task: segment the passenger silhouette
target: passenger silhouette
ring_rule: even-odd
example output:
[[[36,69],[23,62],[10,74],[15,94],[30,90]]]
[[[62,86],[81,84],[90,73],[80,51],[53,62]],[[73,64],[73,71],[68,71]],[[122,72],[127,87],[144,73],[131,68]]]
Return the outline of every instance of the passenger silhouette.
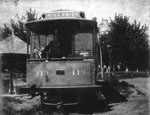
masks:
[[[60,58],[61,57],[60,52],[60,44],[57,39],[59,38],[57,38],[58,34],[57,36],[57,31],[55,31],[54,35],[53,40],[49,42],[49,43],[44,49],[42,52],[42,57],[55,58]]]

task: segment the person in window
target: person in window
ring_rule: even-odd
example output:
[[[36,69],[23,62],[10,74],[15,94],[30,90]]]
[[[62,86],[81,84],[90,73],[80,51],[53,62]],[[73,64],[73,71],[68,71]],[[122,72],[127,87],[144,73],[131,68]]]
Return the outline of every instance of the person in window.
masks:
[[[48,57],[49,59],[52,58],[60,58],[61,57],[60,53],[61,55],[60,50],[60,44],[57,39],[57,31],[55,31],[54,35],[53,40],[49,42],[49,43],[44,49],[42,52],[42,57]]]
[[[38,49],[34,48],[33,53],[34,58],[37,59],[41,59],[42,57],[42,51],[45,49],[41,48],[41,50],[36,50]]]
[[[33,53],[34,58],[38,59],[39,58],[38,51],[36,48],[34,48]]]

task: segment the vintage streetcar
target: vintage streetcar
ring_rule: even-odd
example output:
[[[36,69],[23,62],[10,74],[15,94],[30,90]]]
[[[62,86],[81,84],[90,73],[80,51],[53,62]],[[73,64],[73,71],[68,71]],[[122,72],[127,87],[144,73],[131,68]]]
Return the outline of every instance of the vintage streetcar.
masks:
[[[89,102],[94,102],[98,103],[105,99],[105,98],[101,91],[102,86],[100,82],[104,81],[103,75],[102,75],[100,70],[101,64],[101,54],[99,40],[99,33],[97,23],[95,18],[89,20],[85,18],[85,13],[81,11],[62,10],[52,11],[53,12],[43,14],[39,20],[33,21],[26,23],[26,27],[31,31],[30,43],[28,47],[28,51],[30,55],[27,60],[27,64],[26,77],[27,86],[23,87],[22,90],[27,91],[33,96],[39,94],[41,97],[41,104],[46,105],[52,106],[58,109],[64,106],[69,106],[81,104],[85,103],[89,103],[90,106],[94,106]]]

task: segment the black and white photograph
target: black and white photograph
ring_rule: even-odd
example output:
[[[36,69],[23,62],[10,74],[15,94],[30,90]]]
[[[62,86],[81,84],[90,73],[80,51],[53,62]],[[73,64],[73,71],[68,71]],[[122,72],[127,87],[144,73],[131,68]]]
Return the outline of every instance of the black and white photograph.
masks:
[[[0,0],[0,115],[150,115],[150,0]]]

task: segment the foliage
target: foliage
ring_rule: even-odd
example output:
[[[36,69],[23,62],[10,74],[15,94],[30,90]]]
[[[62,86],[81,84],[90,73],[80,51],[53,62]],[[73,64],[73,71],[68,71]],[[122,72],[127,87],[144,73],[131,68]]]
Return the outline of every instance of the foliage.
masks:
[[[112,49],[111,57],[112,59],[112,64],[116,66],[117,64],[121,64],[122,68],[128,67],[128,68],[133,70],[134,69],[138,68],[140,69],[144,69],[148,68],[148,61],[149,59],[148,54],[149,50],[148,41],[148,36],[146,33],[147,29],[146,25],[141,25],[140,22],[138,23],[135,21],[132,23],[129,22],[129,17],[118,14],[120,15],[115,15],[114,20],[111,20],[110,25],[111,30],[110,30],[108,34],[104,34],[101,38],[102,44],[103,57],[106,57],[107,60],[104,60],[104,61],[108,66],[108,61],[109,50]],[[111,48],[107,48],[108,44],[112,45],[111,46]],[[106,58],[102,58],[104,59]]]
[[[27,38],[29,38],[30,34],[28,30],[27,29],[24,24],[27,22],[35,20],[37,20],[37,14],[35,10],[32,10],[30,7],[30,9],[26,11],[25,15],[20,17],[19,17],[18,13],[16,16],[17,20],[12,19],[10,20],[10,24],[4,24],[4,26],[2,34],[3,39],[4,39],[10,35],[13,33],[11,32],[14,32],[14,36],[15,35],[26,42],[27,42]]]

